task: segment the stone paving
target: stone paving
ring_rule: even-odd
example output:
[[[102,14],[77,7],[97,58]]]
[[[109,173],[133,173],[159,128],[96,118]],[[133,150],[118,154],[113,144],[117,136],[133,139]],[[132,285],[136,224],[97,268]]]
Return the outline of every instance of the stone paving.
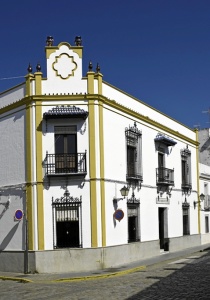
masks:
[[[132,272],[125,275],[118,276],[116,275],[105,278],[97,279],[73,281],[50,281],[47,275],[45,280],[28,283],[23,283],[18,281],[0,280],[0,300],[17,299],[60,299],[84,300],[91,299],[108,299],[112,300],[125,299],[157,299],[161,300],[170,299],[210,299],[210,249],[202,252],[198,252],[185,256],[164,261],[142,268],[137,269]]]

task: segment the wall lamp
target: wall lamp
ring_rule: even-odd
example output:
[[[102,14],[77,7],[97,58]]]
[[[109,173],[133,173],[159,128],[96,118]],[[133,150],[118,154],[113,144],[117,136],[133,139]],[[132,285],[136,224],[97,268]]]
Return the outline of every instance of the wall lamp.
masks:
[[[124,185],[124,187],[120,189],[121,194],[122,198],[115,198],[114,196],[113,200],[113,204],[118,204],[116,203],[120,200],[126,199],[124,198],[127,197],[129,192],[129,188]]]
[[[193,202],[194,206],[194,210],[195,209],[197,204],[201,202],[200,201],[202,201],[204,201],[205,197],[205,196],[202,192],[202,195],[201,193],[199,197],[200,199],[201,200],[199,201],[195,201]]]

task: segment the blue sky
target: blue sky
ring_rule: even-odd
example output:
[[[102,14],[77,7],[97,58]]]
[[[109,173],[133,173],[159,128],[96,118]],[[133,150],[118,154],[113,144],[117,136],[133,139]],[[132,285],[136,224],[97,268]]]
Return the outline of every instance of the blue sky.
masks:
[[[28,62],[32,64],[34,72],[37,62],[41,62],[42,72],[46,75],[44,50],[46,37],[51,34],[54,38],[54,45],[66,41],[73,45],[75,36],[81,34],[84,48],[83,57],[83,76],[87,73],[89,59],[93,61],[94,68],[99,61],[104,80],[127,92],[189,127],[198,125],[202,128],[210,127],[210,114],[203,112],[209,110],[210,106],[210,0],[97,0],[67,0],[54,1],[50,0],[27,1],[23,0],[1,0],[0,21],[1,44],[0,87],[0,92],[22,82],[24,78],[2,79],[27,75]]]

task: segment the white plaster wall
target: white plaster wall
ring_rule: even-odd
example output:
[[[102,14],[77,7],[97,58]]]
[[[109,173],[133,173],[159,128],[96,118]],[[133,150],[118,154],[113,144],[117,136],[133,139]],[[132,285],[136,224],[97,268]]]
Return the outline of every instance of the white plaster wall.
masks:
[[[13,110],[8,114],[1,115],[0,122],[0,134],[1,138],[0,157],[0,186],[7,185],[16,184],[25,182],[25,112],[22,107],[18,111]]]
[[[77,94],[83,93],[83,94],[87,92],[87,85],[86,80],[82,80],[82,58],[80,58],[78,54],[71,49],[66,45],[60,45],[59,49],[52,53],[47,60],[47,80],[43,80],[42,90],[43,94],[54,94],[52,93],[58,94],[79,93]],[[54,62],[55,62],[57,58],[59,62],[59,56],[67,58],[69,57],[68,61],[71,62],[71,56],[76,64],[76,70],[68,78],[57,76],[56,72],[53,67]],[[65,67],[64,65],[60,67],[61,72],[65,72]],[[75,67],[74,63],[72,67]]]
[[[0,94],[0,108],[1,108],[8,105],[20,100],[25,97],[25,83],[22,84],[17,86]]]
[[[147,116],[151,119],[156,121],[162,124],[167,124],[167,126],[189,137],[190,138],[195,139],[195,132],[187,127],[180,123],[179,123],[168,116],[151,107],[145,103],[139,100],[133,98],[129,95],[112,86],[107,83],[103,83],[103,95],[111,99],[111,100],[115,100],[116,102],[137,112],[145,116]]]
[[[128,238],[127,217],[127,209],[126,200],[122,200],[118,202],[118,208],[122,209],[124,213],[124,219],[119,222],[113,219],[114,208],[113,205],[113,196],[121,197],[120,190],[126,182],[126,149],[125,128],[133,125],[136,121],[138,129],[142,131],[142,149],[143,181],[141,191],[135,190],[136,199],[140,198],[140,229],[141,241],[159,240],[159,234],[158,207],[166,207],[168,210],[168,238],[183,236],[183,221],[182,204],[185,199],[182,194],[181,185],[181,156],[180,151],[186,147],[186,142],[176,138],[174,135],[170,137],[178,143],[173,147],[168,147],[168,151],[165,156],[165,166],[170,169],[174,169],[174,177],[175,183],[170,200],[170,204],[157,204],[156,169],[158,166],[158,152],[154,140],[158,132],[158,130],[138,120],[134,120],[128,116],[119,114],[114,110],[106,109],[105,105],[104,114],[104,143],[105,147],[104,151],[105,159],[106,197],[106,210],[107,246],[126,243]],[[190,234],[198,234],[198,214],[192,203],[196,200],[197,190],[196,150],[193,145],[191,145],[187,145],[191,153],[192,181],[193,192],[186,198],[190,204]],[[132,191],[129,192],[130,198]]]
[[[52,179],[49,187],[44,190],[44,226],[45,230],[44,234],[45,238],[45,250],[53,250],[53,228],[52,207],[52,197],[55,199],[63,197],[65,191],[65,187],[66,183],[65,179],[57,180]],[[75,180],[70,180],[67,187],[70,193],[70,196],[80,198],[82,195],[82,236],[83,248],[91,247],[91,238],[90,231],[91,233],[90,214],[90,189],[88,181],[84,183],[84,186],[77,188],[81,181]]]
[[[7,250],[25,250],[25,219],[20,220],[18,221],[14,219],[16,210],[21,209],[19,210],[25,211],[25,206],[24,201],[23,194],[21,190],[17,188],[4,189],[0,189],[1,194],[0,199],[0,225],[1,223],[0,230],[0,251]],[[8,207],[4,206],[8,201],[8,199],[10,203]]]
[[[70,178],[66,180],[66,177],[59,177],[48,179],[50,178],[45,177],[44,168],[43,171],[43,175],[45,183],[44,196],[44,209],[45,235],[45,249],[49,250],[53,249],[53,231],[52,208],[52,196],[54,199],[63,197],[65,189],[66,184],[71,196],[76,197],[82,196],[82,225],[83,247],[86,248],[91,246],[90,202],[89,172],[89,151],[88,128],[88,117],[84,122],[84,120],[69,118],[71,119],[58,119],[48,120],[47,123],[43,120],[43,137],[42,141],[43,149],[43,160],[46,156],[47,150],[49,154],[55,154],[54,141],[54,126],[62,126],[77,125],[77,151],[83,153],[87,150],[86,160],[87,168],[87,174],[84,180],[83,179],[79,180],[74,178]],[[49,103],[43,102],[43,113],[51,109],[57,105],[63,105],[67,103]],[[88,111],[88,107],[86,105],[82,105],[77,102],[70,104],[75,106]],[[100,197],[100,191],[98,187],[98,197]],[[47,124],[47,130],[45,129]],[[100,210],[100,207],[97,208]]]
[[[116,184],[113,182],[107,182],[105,183],[106,207],[106,218],[107,246],[118,245],[123,244],[127,244],[128,240],[127,214],[127,207],[126,200],[119,200],[117,205],[115,208],[113,204],[113,199],[114,197],[121,198],[120,192],[119,191],[123,186],[123,184]],[[113,216],[115,209],[121,209],[124,213],[124,218],[120,221],[115,220]]]
[[[202,193],[205,194],[210,195],[210,166],[200,163],[199,166],[200,179],[199,182],[200,185],[200,189],[199,193],[202,194]],[[201,204],[200,218],[201,222],[201,229],[202,239],[202,243],[206,243],[210,242],[210,234],[208,233],[206,233],[205,226],[205,216],[208,216],[209,220],[209,230],[210,228],[210,211],[204,210],[204,201],[202,201]],[[207,185],[207,189],[204,188],[205,185]],[[196,201],[198,201],[197,198]]]

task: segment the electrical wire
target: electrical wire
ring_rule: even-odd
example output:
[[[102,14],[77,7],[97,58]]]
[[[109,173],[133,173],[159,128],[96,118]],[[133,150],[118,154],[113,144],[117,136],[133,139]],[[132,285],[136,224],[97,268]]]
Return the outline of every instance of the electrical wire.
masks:
[[[20,78],[24,78],[26,76],[18,76],[14,77],[10,77],[4,78],[0,78],[0,80],[4,80],[13,79]]]

